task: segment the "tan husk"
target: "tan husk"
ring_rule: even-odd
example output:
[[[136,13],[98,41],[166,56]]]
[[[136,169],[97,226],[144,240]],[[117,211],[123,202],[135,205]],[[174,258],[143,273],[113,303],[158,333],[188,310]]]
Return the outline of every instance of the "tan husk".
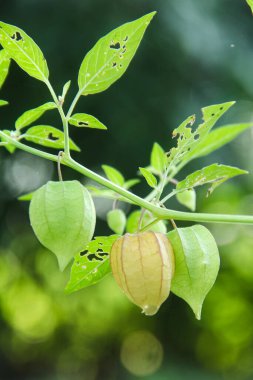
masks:
[[[155,315],[161,305],[167,298],[170,292],[171,282],[174,272],[174,254],[170,243],[166,235],[149,231],[147,232],[132,234],[126,234],[115,241],[112,247],[110,255],[110,260],[113,276],[120,287],[129,299],[135,304],[142,308],[143,312],[147,315]]]

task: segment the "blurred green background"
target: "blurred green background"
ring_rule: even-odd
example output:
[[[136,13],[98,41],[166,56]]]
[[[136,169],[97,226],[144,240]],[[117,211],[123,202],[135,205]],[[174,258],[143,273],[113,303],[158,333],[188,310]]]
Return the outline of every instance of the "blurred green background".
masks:
[[[110,276],[98,285],[66,297],[63,292],[69,273],[59,273],[54,256],[40,246],[29,227],[28,204],[16,201],[19,195],[34,190],[48,180],[57,178],[55,165],[20,151],[11,156],[2,149],[0,155],[0,379],[53,380],[131,380],[143,375],[146,380],[180,380],[253,379],[253,227],[222,225],[208,225],[219,244],[222,264],[218,280],[205,301],[201,322],[196,321],[188,306],[172,294],[156,316],[150,318],[143,316],[137,308],[128,302]],[[85,54],[99,38],[114,28],[153,10],[159,11],[146,34],[139,50],[126,74],[106,92],[81,99],[76,111],[93,114],[108,126],[108,131],[84,130],[72,130],[72,136],[83,149],[77,158],[87,166],[99,172],[102,163],[116,166],[128,178],[135,177],[138,167],[148,165],[152,143],[157,140],[166,150],[172,146],[171,132],[184,118],[208,105],[233,100],[238,102],[221,122],[253,121],[253,18],[244,0],[155,0],[106,0],[9,0],[0,2],[1,20],[19,26],[35,39],[43,51],[49,64],[51,81],[60,95],[64,82],[71,79],[72,85],[68,99],[75,95],[77,71]],[[246,132],[226,148],[191,164],[185,172],[215,162],[236,165],[251,172],[248,177],[232,180],[207,199],[203,190],[198,193],[198,211],[253,214],[252,170],[253,166],[253,130]],[[12,129],[16,119],[23,111],[51,100],[44,85],[24,73],[14,63],[0,98],[9,100],[11,106],[1,108],[1,129]],[[98,212],[97,235],[111,233],[103,220],[111,205],[106,201],[96,203]],[[59,119],[51,113],[42,120],[59,127]],[[78,178],[85,180],[64,167],[64,179]],[[145,195],[148,190],[144,184],[136,186],[136,193]],[[183,208],[172,202],[171,207]]]

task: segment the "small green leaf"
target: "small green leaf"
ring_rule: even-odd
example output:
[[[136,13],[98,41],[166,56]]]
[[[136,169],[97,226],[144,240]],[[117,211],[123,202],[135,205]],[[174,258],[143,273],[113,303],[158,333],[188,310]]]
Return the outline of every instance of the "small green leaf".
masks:
[[[168,233],[168,237],[173,247],[175,258],[175,273],[172,282],[171,291],[178,296],[186,301],[190,306],[194,312],[197,319],[201,319],[201,313],[202,305],[206,296],[212,287],[216,279],[219,269],[220,263],[219,252],[215,240],[209,231],[204,226],[198,225],[185,228],[179,228]]]
[[[141,210],[137,210],[132,212],[129,216],[127,220],[126,231],[128,233],[135,233],[140,229],[144,228],[150,224],[156,219],[150,212],[146,211],[143,216]],[[159,232],[165,234],[167,233],[167,229],[164,221],[160,220],[153,224],[147,229],[148,231]],[[141,221],[141,225],[140,222],[140,218],[142,218]]]
[[[94,116],[83,113],[76,113],[69,119],[69,123],[74,126],[79,127],[94,128],[98,129],[102,129],[106,130],[108,128],[97,119]]]
[[[9,143],[6,145],[4,145],[4,147],[8,152],[12,154],[16,149],[17,148],[13,145]],[[12,137],[12,134],[13,132],[9,130],[3,130],[3,131],[7,136]],[[6,140],[2,137],[0,137],[0,139],[2,142],[6,142]]]
[[[21,201],[31,201],[34,194],[34,192],[29,192],[31,193],[28,193],[18,197],[18,200]]]
[[[4,106],[9,104],[8,101],[2,100],[0,100],[0,106]]]
[[[146,168],[142,168],[140,167],[139,169],[141,173],[144,177],[146,180],[146,181],[150,187],[155,188],[156,188],[157,184],[157,180],[155,176],[148,170]]]
[[[125,181],[125,180],[122,174],[116,169],[111,166],[106,165],[102,165],[102,169],[103,169],[107,178],[112,182],[118,185],[119,186],[123,186]]]
[[[220,148],[226,144],[230,142],[240,134],[247,129],[253,126],[253,123],[244,123],[240,124],[233,124],[220,127],[212,131],[198,144],[197,148],[194,152],[194,158],[205,156]]]
[[[0,52],[0,89],[1,89],[5,81],[8,74],[11,60],[10,59],[5,49],[2,49]]]
[[[179,191],[193,188],[194,187],[203,185],[207,183],[212,183],[211,187],[207,190],[210,195],[214,190],[214,189],[227,180],[235,176],[248,173],[247,171],[239,169],[238,168],[229,166],[216,164],[211,165],[206,167],[193,173],[188,176],[182,181],[178,183],[176,189]]]
[[[122,235],[124,231],[126,224],[126,217],[124,212],[120,209],[116,209],[109,211],[107,214],[107,221],[108,225],[113,232],[119,235]]]
[[[54,253],[57,257],[60,269],[64,270],[73,257],[80,252],[81,252],[91,239],[94,232],[96,217],[94,205],[88,190],[77,181],[66,181],[54,182],[50,181],[45,185],[35,191],[31,200],[29,212],[31,225],[38,239],[43,245]]]
[[[162,174],[164,171],[166,167],[167,163],[167,156],[165,152],[161,146],[157,143],[154,143],[151,153],[151,166],[155,169],[158,174]]]
[[[63,89],[61,97],[63,100],[64,101],[69,89],[71,84],[71,80],[68,81],[68,83],[67,81],[63,87]]]
[[[46,61],[40,49],[32,39],[21,29],[15,26],[2,22],[0,22],[0,43],[5,50],[8,54],[26,73],[35,78],[44,82],[46,82],[49,76],[49,73]]]
[[[179,203],[188,208],[192,211],[195,211],[196,209],[196,193],[194,189],[185,190],[176,194],[176,197]]]
[[[15,125],[16,130],[20,130],[25,127],[28,126],[41,117],[46,111],[51,110],[57,108],[56,104],[53,102],[49,102],[42,105],[24,112],[20,117],[16,120]]]
[[[65,293],[71,293],[77,291],[81,289],[95,284],[104,278],[104,276],[111,272],[109,261],[109,255],[111,247],[115,240],[117,240],[119,236],[115,235],[111,235],[113,236],[103,237],[104,236],[97,237],[93,240],[85,247],[85,251],[75,257],[74,263],[71,269],[70,279],[65,289]]]
[[[152,12],[132,22],[123,25],[117,28],[99,40],[96,44],[88,53],[85,57],[80,67],[78,79],[79,90],[82,95],[94,94],[104,91],[109,87],[123,75],[130,63],[140,43],[146,29],[156,12]]]
[[[253,14],[253,0],[246,0],[247,3],[251,9],[251,10]]]
[[[127,180],[124,184],[124,188],[127,189],[129,189],[136,185],[136,184],[140,183],[140,180],[138,179],[129,179],[131,180]]]
[[[64,133],[61,131],[51,126],[43,125],[40,125],[29,128],[23,136],[26,140],[34,143],[40,145],[52,148],[59,149],[63,149],[64,147]],[[80,149],[70,138],[70,149],[76,151],[80,151]]]

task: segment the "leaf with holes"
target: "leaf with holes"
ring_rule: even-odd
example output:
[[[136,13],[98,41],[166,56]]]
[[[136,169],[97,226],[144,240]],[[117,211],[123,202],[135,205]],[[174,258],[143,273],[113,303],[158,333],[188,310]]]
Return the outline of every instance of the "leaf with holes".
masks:
[[[139,169],[141,173],[144,177],[148,185],[153,188],[156,188],[157,184],[157,180],[155,176],[147,169],[146,168],[142,168],[140,167]]]
[[[175,273],[172,280],[171,291],[178,296],[186,301],[190,306],[194,312],[197,319],[201,319],[201,312],[203,301],[215,282],[219,269],[220,263],[219,252],[215,241],[211,233],[204,226],[198,225],[185,228],[178,228],[168,233],[168,237],[172,245],[175,257]]]
[[[4,106],[9,104],[8,101],[2,100],[0,100],[0,106]]]
[[[102,165],[102,168],[105,173],[106,177],[112,182],[118,185],[119,186],[123,186],[125,181],[125,180],[123,176],[118,170],[111,166],[107,165]]]
[[[80,67],[78,79],[79,90],[82,95],[94,94],[104,91],[109,87],[123,75],[130,63],[140,43],[146,29],[156,12],[152,12],[132,22],[127,23],[117,28],[99,40],[93,48],[88,53],[85,57]]]
[[[234,139],[240,134],[249,128],[253,126],[253,123],[243,123],[239,124],[233,124],[220,127],[212,131],[198,144],[197,148],[194,152],[193,159],[200,157],[205,156],[220,148]]]
[[[35,78],[44,82],[46,82],[49,76],[47,64],[42,52],[35,42],[21,29],[15,26],[2,22],[0,22],[0,43],[5,50],[8,54],[26,73]]]
[[[214,190],[216,188],[224,182],[229,179],[235,176],[244,174],[248,174],[248,172],[235,167],[227,166],[225,165],[213,164],[208,166],[189,175],[182,181],[177,184],[176,191],[180,191],[189,189],[209,183],[211,183],[211,187],[207,190],[210,195]]]
[[[173,169],[179,165],[183,166],[187,163],[194,158],[195,155],[198,150],[198,146],[202,141],[208,134],[212,128],[220,118],[235,102],[227,102],[202,108],[202,116],[203,122],[193,131],[191,127],[195,121],[195,114],[189,117],[177,128],[173,132],[173,137],[177,137],[177,146],[172,148],[169,153],[168,160],[169,167],[173,172]]]
[[[0,89],[1,89],[5,81],[9,71],[10,63],[11,62],[10,58],[7,53],[5,49],[2,49],[0,52]]]
[[[157,173],[158,174],[162,174],[164,171],[166,167],[167,163],[167,156],[165,152],[161,146],[157,143],[154,143],[151,153],[151,164],[152,168],[154,168]]]
[[[26,140],[34,143],[40,145],[52,148],[59,149],[63,149],[64,147],[64,133],[61,131],[51,126],[45,125],[40,125],[29,128],[24,135],[22,135]],[[80,151],[80,149],[70,138],[70,149],[76,151]]]
[[[42,105],[24,112],[20,117],[16,120],[15,125],[16,130],[20,130],[25,127],[28,126],[41,117],[46,111],[51,110],[57,108],[56,104],[53,102],[49,102]]]
[[[73,265],[71,271],[70,279],[65,289],[65,293],[71,293],[95,284],[104,278],[107,274],[111,272],[109,261],[109,255],[111,247],[115,240],[117,240],[119,236],[117,235],[114,235],[106,237],[103,236],[97,237],[93,240],[85,247],[85,251],[75,257],[75,260]]]
[[[108,128],[97,119],[94,116],[83,113],[76,113],[69,119],[69,123],[74,126],[79,127],[94,128],[98,129],[102,129],[106,130]]]
[[[126,224],[126,216],[122,209],[115,209],[114,210],[110,210],[107,214],[107,222],[110,229],[115,233],[119,235],[122,235],[124,231]]]

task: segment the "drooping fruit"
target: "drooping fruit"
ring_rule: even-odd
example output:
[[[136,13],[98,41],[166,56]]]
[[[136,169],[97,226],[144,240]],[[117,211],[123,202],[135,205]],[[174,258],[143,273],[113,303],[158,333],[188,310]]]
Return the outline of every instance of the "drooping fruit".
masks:
[[[64,270],[67,265],[74,256],[83,250],[92,237],[95,229],[96,216],[94,204],[90,194],[86,188],[79,181],[68,181],[54,182],[50,181],[34,193],[32,199],[29,212],[31,225],[38,239],[43,245],[54,253],[57,257],[60,269]]]
[[[143,312],[147,315],[154,315],[158,310],[161,305],[167,298],[170,292],[171,282],[174,272],[174,254],[170,243],[166,235],[149,231],[136,234],[126,234],[115,241],[110,252],[110,261],[113,275],[120,288],[133,303],[142,308]]]

